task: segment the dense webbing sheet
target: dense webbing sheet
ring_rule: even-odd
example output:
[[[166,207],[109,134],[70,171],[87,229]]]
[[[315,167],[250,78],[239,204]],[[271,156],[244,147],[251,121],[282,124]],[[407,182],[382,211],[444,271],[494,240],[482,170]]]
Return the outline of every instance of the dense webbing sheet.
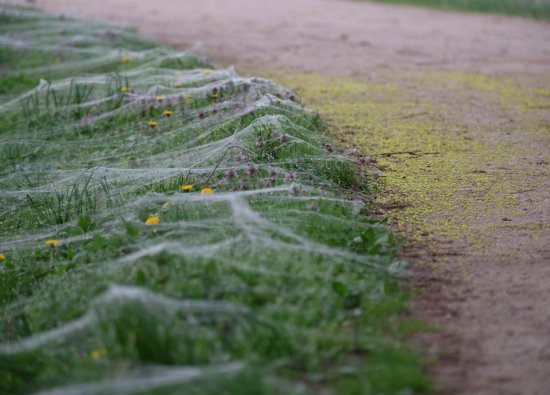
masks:
[[[96,23],[68,20],[28,10],[0,7],[2,71],[6,89],[0,91],[0,250],[6,258],[1,264],[0,350],[1,390],[14,393],[39,390],[53,394],[191,393],[246,393],[287,393],[315,392],[320,379],[329,391],[333,382],[361,375],[362,365],[349,356],[355,350],[376,350],[383,342],[368,325],[365,312],[378,304],[388,290],[388,272],[399,268],[393,261],[393,243],[386,229],[360,215],[364,203],[346,198],[353,187],[356,196],[363,180],[349,160],[326,150],[317,115],[297,104],[289,90],[261,78],[242,78],[232,69],[215,69],[196,56],[153,45],[127,31]]]

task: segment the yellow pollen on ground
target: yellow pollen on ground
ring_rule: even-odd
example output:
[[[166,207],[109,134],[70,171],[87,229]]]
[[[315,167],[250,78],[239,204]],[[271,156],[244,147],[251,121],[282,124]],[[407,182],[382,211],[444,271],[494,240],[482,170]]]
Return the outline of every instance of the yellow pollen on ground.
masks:
[[[531,190],[533,177],[527,177],[520,171],[514,171],[513,163],[523,164],[524,170],[530,174],[540,173],[540,167],[525,161],[521,145],[515,143],[519,138],[540,139],[549,131],[543,120],[544,109],[550,107],[549,83],[540,77],[528,76],[501,77],[452,72],[421,71],[377,76],[376,82],[338,77],[329,77],[313,73],[262,73],[282,84],[294,88],[307,105],[317,109],[328,125],[338,143],[343,146],[356,148],[376,170],[378,182],[383,190],[377,194],[378,203],[386,209],[390,222],[405,233],[411,241],[425,241],[434,238],[441,239],[462,240],[482,249],[489,241],[485,236],[491,220],[519,215],[518,206],[521,191]],[[495,136],[503,128],[509,131]]]

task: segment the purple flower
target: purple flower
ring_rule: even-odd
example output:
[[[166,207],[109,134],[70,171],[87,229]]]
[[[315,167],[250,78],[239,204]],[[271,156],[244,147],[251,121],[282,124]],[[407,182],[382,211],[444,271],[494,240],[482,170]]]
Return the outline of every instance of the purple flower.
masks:
[[[284,180],[288,182],[289,181],[293,181],[297,178],[296,177],[295,173],[290,172],[286,172],[285,175]]]
[[[256,171],[256,168],[254,166],[250,166],[246,169],[246,173],[249,175],[253,175]]]
[[[261,137],[257,139],[256,144],[255,144],[257,148],[263,148],[265,144],[264,140]]]
[[[232,169],[231,169],[225,172],[225,178],[229,179],[235,177],[236,175],[235,171]]]

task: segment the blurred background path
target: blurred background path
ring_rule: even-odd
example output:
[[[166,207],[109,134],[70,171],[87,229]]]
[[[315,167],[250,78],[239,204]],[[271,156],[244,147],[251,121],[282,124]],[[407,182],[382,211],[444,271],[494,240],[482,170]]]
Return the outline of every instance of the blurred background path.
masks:
[[[317,71],[347,75],[361,74],[387,68],[396,69],[421,67],[486,72],[550,72],[550,29],[547,23],[518,18],[443,12],[421,8],[390,6],[380,4],[339,0],[187,0],[183,1],[163,0],[102,0],[96,1],[74,0],[33,0],[39,7],[81,17],[96,17],[137,27],[142,32],[164,42],[180,47],[189,48],[201,42],[208,52],[217,58],[237,64],[276,64],[308,71]]]
[[[550,24],[522,18],[444,12],[425,9],[338,0],[94,0],[35,0],[37,7],[78,17],[94,17],[132,26],[149,36],[179,48],[203,52],[221,65],[235,64],[238,71],[270,77],[297,90],[304,102],[320,111],[341,144],[353,148],[348,152],[380,169],[384,187],[378,202],[395,227],[411,239],[404,255],[412,262],[421,292],[413,304],[413,314],[438,327],[438,331],[415,338],[439,362],[432,368],[442,392],[468,394],[547,394],[550,387],[550,121]]]

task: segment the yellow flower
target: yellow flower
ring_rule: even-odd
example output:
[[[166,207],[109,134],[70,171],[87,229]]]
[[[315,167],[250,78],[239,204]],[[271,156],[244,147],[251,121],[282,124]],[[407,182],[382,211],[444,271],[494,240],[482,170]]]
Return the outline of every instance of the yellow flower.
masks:
[[[193,189],[193,185],[189,184],[188,184],[181,186],[181,190],[187,192],[191,191]]]
[[[2,253],[0,253],[0,261],[2,261],[6,260],[6,255]]]
[[[93,359],[97,361],[98,360],[102,357],[106,355],[106,350],[102,349],[98,349],[91,351],[90,355]]]
[[[158,216],[149,216],[145,222],[145,225],[155,225],[160,223],[160,220]]]
[[[129,88],[127,87],[123,87],[119,90],[123,93],[125,93],[129,92]]]
[[[203,72],[204,75],[209,75],[210,74],[210,70],[206,69],[204,69]]]
[[[212,99],[217,99],[218,98],[218,94],[216,93],[212,93],[211,96]]]
[[[148,126],[152,127],[156,127],[157,126],[157,122],[155,121],[150,121],[146,123],[149,125]]]
[[[173,111],[169,110],[165,110],[163,113],[165,116],[170,117],[173,113]]]
[[[124,62],[128,62],[130,61],[130,57],[128,55],[124,55],[121,57],[121,61]]]
[[[212,194],[213,192],[214,191],[210,188],[204,188],[201,190],[201,194]]]
[[[170,205],[170,202],[166,202],[162,205],[162,209],[168,209]]]
[[[55,239],[47,239],[45,243],[53,248],[54,247],[55,247],[59,244],[59,240]]]

